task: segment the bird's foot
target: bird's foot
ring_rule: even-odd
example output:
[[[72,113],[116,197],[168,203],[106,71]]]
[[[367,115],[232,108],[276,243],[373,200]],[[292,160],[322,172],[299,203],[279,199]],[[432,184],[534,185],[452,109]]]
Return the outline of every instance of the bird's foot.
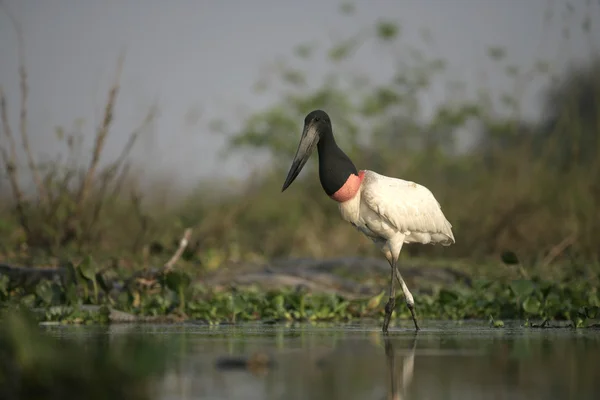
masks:
[[[385,314],[384,321],[382,329],[383,333],[387,334],[388,332],[388,328],[391,318],[393,312],[395,308],[396,302],[396,298],[394,297],[390,297],[385,307]]]
[[[411,313],[412,317],[415,327],[416,331],[419,331],[420,329],[417,320],[414,308],[414,304],[408,303],[407,302],[407,306],[409,310]]]

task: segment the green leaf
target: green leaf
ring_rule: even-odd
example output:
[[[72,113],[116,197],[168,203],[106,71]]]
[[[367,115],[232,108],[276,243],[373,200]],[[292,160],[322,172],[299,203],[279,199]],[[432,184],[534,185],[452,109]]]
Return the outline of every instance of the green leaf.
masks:
[[[533,282],[529,280],[525,280],[521,279],[522,280],[516,280],[512,281],[510,285],[511,289],[515,295],[521,298],[528,296],[533,292],[535,288]]]
[[[51,305],[53,300],[54,293],[51,284],[47,281],[43,281],[38,284],[35,291],[37,296],[47,305]]]
[[[79,270],[82,276],[87,279],[91,281],[95,281],[95,273],[96,275],[95,265],[91,256],[89,255],[84,258],[84,259],[79,266]]]
[[[540,301],[533,297],[529,297],[522,303],[523,310],[529,314],[531,314],[535,315],[539,314],[541,307]]]

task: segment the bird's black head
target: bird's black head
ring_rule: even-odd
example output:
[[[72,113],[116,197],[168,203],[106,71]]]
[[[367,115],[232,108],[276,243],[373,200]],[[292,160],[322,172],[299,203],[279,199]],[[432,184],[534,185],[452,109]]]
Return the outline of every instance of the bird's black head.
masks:
[[[325,129],[331,129],[331,121],[328,114],[324,111],[320,110],[314,110],[305,116],[304,124],[305,132],[307,127],[311,126],[315,126],[319,132],[323,131]]]
[[[303,131],[299,145],[286,179],[282,188],[282,192],[289,187],[296,178],[304,166],[317,145],[323,134],[331,133],[332,129],[331,121],[328,114],[321,110],[314,110],[305,117]]]

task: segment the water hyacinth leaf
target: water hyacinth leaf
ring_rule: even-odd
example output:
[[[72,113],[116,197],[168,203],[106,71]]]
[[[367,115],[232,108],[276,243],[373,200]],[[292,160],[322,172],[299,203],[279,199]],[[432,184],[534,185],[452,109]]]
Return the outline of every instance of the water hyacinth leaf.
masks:
[[[532,281],[526,280],[520,279],[522,280],[515,280],[511,282],[510,287],[514,294],[518,297],[522,298],[530,295],[534,291],[535,287]]]
[[[539,313],[541,309],[541,305],[539,301],[533,297],[529,297],[522,303],[523,310],[529,314],[535,315],[539,314]]]
[[[490,327],[496,328],[500,328],[504,327],[504,322],[501,320],[496,320],[492,317],[490,315]]]
[[[38,297],[39,298],[47,305],[51,305],[53,300],[54,293],[52,288],[50,282],[46,281],[41,281],[36,287],[35,292]]]
[[[371,298],[368,302],[366,308],[367,310],[371,310],[376,308],[381,304],[381,300],[385,294],[385,291],[382,291],[381,293]]]
[[[87,279],[94,282],[96,273],[95,269],[95,265],[93,261],[91,256],[87,255],[84,259],[79,265],[79,270],[82,276]]]
[[[36,295],[32,293],[22,296],[20,300],[21,304],[29,308],[31,308],[34,306],[36,298]]]
[[[247,301],[241,296],[237,295],[235,295],[234,294],[232,304],[233,302],[233,312],[236,314],[243,312],[246,308]]]

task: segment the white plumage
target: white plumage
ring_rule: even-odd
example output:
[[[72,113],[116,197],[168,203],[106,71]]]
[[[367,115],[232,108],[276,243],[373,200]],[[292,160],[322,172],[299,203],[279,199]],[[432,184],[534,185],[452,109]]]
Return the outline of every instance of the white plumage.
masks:
[[[445,217],[438,202],[428,188],[413,182],[382,175],[372,171],[366,170],[361,187],[356,196],[352,199],[339,205],[340,211],[343,219],[353,224],[362,232],[376,243],[386,242],[402,235],[404,243],[441,244],[447,246],[455,243],[451,224]]]

